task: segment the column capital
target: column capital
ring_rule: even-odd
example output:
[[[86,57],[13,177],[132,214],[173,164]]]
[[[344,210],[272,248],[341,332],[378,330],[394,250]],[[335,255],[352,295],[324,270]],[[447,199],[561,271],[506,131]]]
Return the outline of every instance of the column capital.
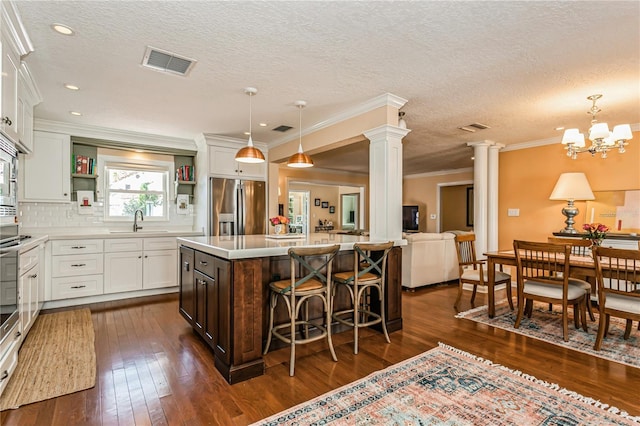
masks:
[[[489,140],[481,140],[483,141],[469,142],[468,141],[467,146],[479,147],[486,146],[488,147],[497,144],[493,141]]]
[[[499,150],[505,147],[505,144],[497,143],[495,143],[488,148],[490,149],[495,149]]]
[[[404,138],[411,130],[410,129],[406,129],[391,125],[383,125],[373,129],[363,132],[364,136],[371,141],[377,140],[389,137],[394,137],[400,139]]]

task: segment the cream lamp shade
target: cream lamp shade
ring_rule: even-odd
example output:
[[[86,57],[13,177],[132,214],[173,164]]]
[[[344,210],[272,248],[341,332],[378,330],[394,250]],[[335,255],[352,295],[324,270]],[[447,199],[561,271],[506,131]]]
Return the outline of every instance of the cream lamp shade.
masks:
[[[588,181],[584,173],[573,172],[571,173],[562,173],[559,178],[549,198],[551,200],[594,200],[595,198]]]
[[[573,226],[575,222],[573,218],[580,212],[574,205],[574,200],[594,200],[595,198],[588,181],[584,173],[574,172],[570,173],[562,173],[559,178],[549,198],[551,200],[565,200],[569,203],[562,209],[562,213],[566,216],[565,224],[568,225],[560,232],[567,233],[578,233]]]

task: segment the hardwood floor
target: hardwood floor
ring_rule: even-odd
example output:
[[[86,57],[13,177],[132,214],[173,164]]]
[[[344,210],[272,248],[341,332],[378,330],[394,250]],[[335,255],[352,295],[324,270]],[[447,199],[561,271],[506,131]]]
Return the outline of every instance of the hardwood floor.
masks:
[[[353,356],[351,332],[334,335],[334,343],[339,361],[334,364],[323,341],[300,347],[297,351],[296,377],[288,377],[288,349],[275,350],[265,357],[266,375],[230,386],[224,381],[213,365],[213,355],[178,312],[177,294],[90,305],[96,333],[97,383],[92,389],[2,412],[0,416],[0,424],[4,425],[244,425],[258,420],[432,348],[442,342],[559,385],[640,416],[640,369],[604,360],[467,320],[454,318],[455,285],[403,293],[404,330],[391,333],[391,344],[385,344],[382,334],[365,329],[360,338],[360,353]],[[465,294],[460,309],[469,309],[469,295]],[[589,331],[595,334],[597,325],[589,322]],[[486,303],[479,294],[477,304]]]

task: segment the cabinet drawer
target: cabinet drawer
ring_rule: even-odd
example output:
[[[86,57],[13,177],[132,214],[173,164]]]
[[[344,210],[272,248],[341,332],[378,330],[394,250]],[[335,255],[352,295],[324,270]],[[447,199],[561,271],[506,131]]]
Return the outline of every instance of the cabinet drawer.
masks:
[[[34,247],[28,251],[20,254],[19,257],[19,275],[22,275],[38,263],[39,259],[39,252],[38,247]]]
[[[104,252],[124,252],[141,251],[143,247],[143,239],[139,238],[124,238],[120,239],[106,239],[104,243]]]
[[[199,271],[210,277],[214,277],[215,266],[214,262],[215,258],[208,254],[202,252],[196,251],[195,254],[195,262],[194,269]]]
[[[12,336],[8,336],[4,341],[9,343],[6,351],[0,355],[0,394],[2,394],[8,383],[13,373],[17,366],[18,360],[18,351],[19,337],[15,338],[15,332]]]
[[[52,277],[75,276],[83,275],[102,274],[103,272],[103,254],[98,254],[71,255],[63,256],[52,256]]]
[[[90,275],[88,276],[68,277],[56,278],[52,278],[52,300],[58,300],[79,297],[98,295],[103,294],[103,275]]]
[[[58,240],[52,241],[52,255],[86,254],[93,253],[101,253],[103,250],[103,240],[99,239],[93,240],[89,239],[87,240]]]
[[[156,250],[177,249],[177,241],[176,237],[162,237],[160,238],[144,238],[144,250]]]

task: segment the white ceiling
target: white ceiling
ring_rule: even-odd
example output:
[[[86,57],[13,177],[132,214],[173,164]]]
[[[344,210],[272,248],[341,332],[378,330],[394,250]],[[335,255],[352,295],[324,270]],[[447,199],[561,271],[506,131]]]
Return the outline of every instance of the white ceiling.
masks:
[[[587,128],[589,123],[587,95],[602,92],[600,120],[611,124],[640,123],[640,2],[544,1],[499,2],[409,1],[396,2],[376,1],[323,2],[303,1],[21,1],[15,3],[35,48],[25,59],[36,80],[44,101],[34,109],[36,118],[192,139],[202,132],[242,138],[248,129],[248,98],[242,89],[252,85],[260,90],[253,100],[253,139],[271,144],[298,136],[298,112],[293,103],[301,98],[308,103],[303,112],[303,129],[350,110],[387,92],[409,100],[403,109],[410,133],[404,140],[404,174],[472,167],[470,142],[488,140],[507,145],[562,137],[556,126]],[[187,78],[148,70],[140,66],[147,45],[198,60]],[[317,166],[353,171],[367,171],[367,147],[346,148],[351,155],[314,155]],[[74,36],[60,36],[49,27],[53,22],[68,25],[77,32]],[[477,121],[492,128],[471,134],[457,129]],[[270,130],[282,123],[294,128],[285,134]],[[64,89],[64,82],[80,86],[77,93]],[[69,115],[71,109],[82,112],[81,118]],[[268,122],[267,128],[257,127],[258,122]]]

